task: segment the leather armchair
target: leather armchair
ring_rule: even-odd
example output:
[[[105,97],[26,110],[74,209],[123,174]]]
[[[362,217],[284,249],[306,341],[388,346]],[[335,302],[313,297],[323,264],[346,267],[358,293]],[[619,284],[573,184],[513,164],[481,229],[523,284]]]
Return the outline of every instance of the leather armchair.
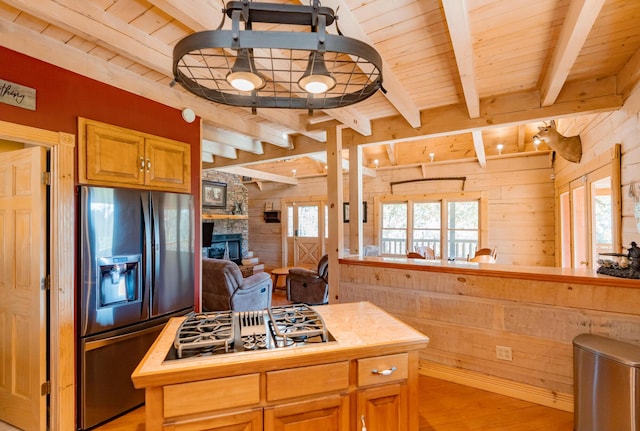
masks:
[[[301,268],[290,268],[286,281],[287,299],[294,303],[304,303],[310,305],[328,304],[328,255],[324,255],[319,259],[317,270],[312,270]]]
[[[268,273],[262,272],[243,278],[238,265],[231,261],[212,258],[202,258],[202,305],[204,311],[222,311],[226,310],[243,311],[266,309],[271,306],[272,294],[272,280]]]

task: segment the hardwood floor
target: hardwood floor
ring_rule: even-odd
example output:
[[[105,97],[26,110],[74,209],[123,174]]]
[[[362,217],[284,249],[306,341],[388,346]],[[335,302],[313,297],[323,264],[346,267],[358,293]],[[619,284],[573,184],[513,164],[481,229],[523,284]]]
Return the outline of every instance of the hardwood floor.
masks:
[[[573,414],[505,396],[425,376],[420,376],[419,386],[420,392],[420,431],[573,431]],[[145,414],[143,406],[93,430],[95,431],[145,431]],[[272,305],[283,305],[288,303],[285,292],[279,289],[274,291]],[[0,431],[19,431],[0,422]]]
[[[573,431],[573,414],[458,384],[420,375],[420,431]],[[97,429],[94,431],[144,431],[144,406]]]

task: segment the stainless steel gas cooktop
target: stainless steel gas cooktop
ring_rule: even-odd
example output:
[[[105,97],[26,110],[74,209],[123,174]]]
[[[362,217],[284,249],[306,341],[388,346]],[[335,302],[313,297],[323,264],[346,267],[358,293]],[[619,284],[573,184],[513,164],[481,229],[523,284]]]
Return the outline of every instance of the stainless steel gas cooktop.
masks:
[[[176,360],[193,357],[203,357],[229,353],[301,346],[335,340],[327,330],[321,315],[304,303],[274,307],[264,310],[237,312],[229,311],[190,313],[179,327],[172,347],[165,360]]]

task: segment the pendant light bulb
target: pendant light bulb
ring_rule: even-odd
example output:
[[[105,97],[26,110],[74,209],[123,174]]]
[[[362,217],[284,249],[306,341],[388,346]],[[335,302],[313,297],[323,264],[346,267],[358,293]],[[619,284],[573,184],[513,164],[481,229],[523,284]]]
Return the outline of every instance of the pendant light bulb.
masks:
[[[255,70],[255,66],[250,50],[246,49],[240,49],[234,65],[226,77],[227,82],[234,88],[238,90],[247,92],[262,88],[265,84],[264,80]]]
[[[324,60],[324,53],[314,52],[309,55],[309,61],[306,69],[302,77],[298,82],[298,85],[307,92],[313,94],[322,94],[332,89],[336,84],[336,82],[327,69]]]

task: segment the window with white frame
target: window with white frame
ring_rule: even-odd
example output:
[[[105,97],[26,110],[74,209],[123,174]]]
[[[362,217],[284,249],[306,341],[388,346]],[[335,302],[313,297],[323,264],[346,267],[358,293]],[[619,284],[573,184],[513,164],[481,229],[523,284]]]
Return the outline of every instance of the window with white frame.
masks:
[[[475,250],[479,248],[482,219],[480,215],[481,197],[467,198],[461,197],[453,199],[453,197],[424,200],[414,200],[408,199],[401,202],[385,201],[381,203],[381,253],[389,255],[403,255],[419,246],[427,246],[433,249],[437,257],[464,259],[475,254]]]

